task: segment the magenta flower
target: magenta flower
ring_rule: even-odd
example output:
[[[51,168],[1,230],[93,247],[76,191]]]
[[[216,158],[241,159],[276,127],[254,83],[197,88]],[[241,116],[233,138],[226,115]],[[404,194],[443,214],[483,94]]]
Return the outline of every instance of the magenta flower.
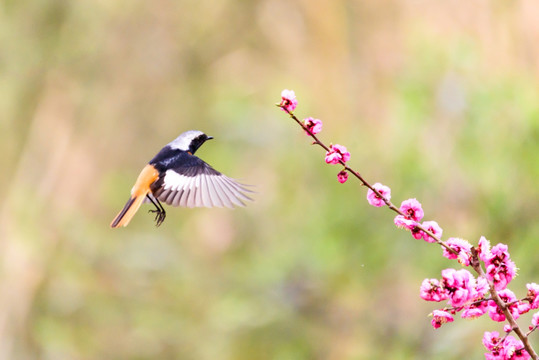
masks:
[[[519,300],[517,304],[517,309],[519,314],[521,315],[526,313],[530,311],[531,309],[531,305],[522,301]]]
[[[527,360],[531,358],[525,350],[522,342],[509,335],[503,338],[500,338],[499,333],[495,331],[491,332],[485,332],[483,339],[483,343],[489,352],[484,354],[487,360]]]
[[[489,289],[487,280],[483,277],[477,277],[474,291],[470,295],[470,303],[464,307],[461,317],[471,319],[479,317],[486,313],[488,309],[488,304],[487,300],[483,301]]]
[[[527,360],[531,358],[531,357],[524,348],[522,341],[518,340],[509,335],[505,342],[509,344],[506,345],[506,351],[505,358],[513,360]]]
[[[457,254],[452,253],[444,247],[443,250],[443,256],[449,259],[457,259],[461,265],[466,266],[470,265],[471,253],[471,244],[465,240],[458,238],[450,238],[445,242],[450,248],[457,252]]]
[[[319,133],[322,129],[322,121],[318,119],[315,119],[311,117],[310,117],[303,119],[303,125],[311,132],[306,131],[307,135],[311,135],[312,134],[314,135]]]
[[[486,296],[489,291],[489,287],[488,282],[483,276],[481,276],[476,279],[476,288],[475,286],[476,294],[474,300],[482,299]]]
[[[478,254],[480,259],[484,262],[488,261],[487,260],[491,255],[490,246],[490,242],[483,236],[481,236],[477,249]]]
[[[377,195],[376,194],[373,190],[369,189],[367,193],[367,199],[370,205],[377,207],[381,207],[385,205],[385,203],[382,198]],[[391,189],[388,187],[379,183],[374,183],[373,188],[377,190],[380,194],[388,200],[392,199],[391,198]]]
[[[345,162],[349,161],[349,160],[351,156],[349,152],[347,151],[346,147],[338,144],[334,144],[336,145],[330,145],[330,149],[326,154],[325,161],[329,164],[337,164],[341,161]]]
[[[532,321],[531,323],[533,328],[535,328],[539,326],[539,312],[535,313],[532,317]],[[531,328],[530,329],[531,331]]]
[[[508,304],[508,309],[511,313],[515,320],[520,316],[517,299],[515,295],[510,289],[505,289],[498,292],[498,294],[503,301]],[[490,317],[493,321],[502,322],[506,320],[506,318],[502,310],[497,305],[493,300],[488,300],[488,313]]]
[[[446,291],[443,287],[439,280],[435,279],[425,279],[422,283],[420,290],[420,296],[423,300],[439,302],[448,299],[449,296]]]
[[[417,239],[421,239],[423,238],[425,234],[417,225],[420,225],[418,224],[413,228],[411,229],[411,233],[414,238]]]
[[[509,283],[514,277],[516,274],[517,269],[515,263],[510,258],[507,245],[503,244],[498,244],[491,249],[491,253],[485,262],[486,268],[486,275],[489,280],[493,282],[496,290],[502,290],[506,288]]]
[[[502,311],[498,309],[497,305],[496,305],[493,300],[491,305],[489,300],[488,314],[489,313],[490,318],[494,321],[501,322],[505,321],[506,318]]]
[[[491,331],[493,332],[486,331],[483,337],[483,344],[489,352],[485,354],[485,359],[490,360],[501,360],[505,359],[503,356],[503,352],[505,352],[503,345],[504,340],[500,339],[500,334],[496,331]]]
[[[402,202],[399,210],[409,219],[411,219],[417,222],[421,221],[424,215],[424,213],[422,209],[421,205],[415,198],[413,199],[409,199]]]
[[[498,347],[499,344],[501,339],[498,332],[494,331],[492,332],[485,332],[482,341],[484,346],[490,351],[491,351]]]
[[[406,229],[411,231],[415,228],[417,227],[417,222],[413,220],[409,219],[404,216],[400,215],[398,215],[394,218],[394,222],[397,227]]]
[[[462,318],[470,319],[474,319],[479,317],[483,315],[487,312],[488,307],[486,301],[482,301],[477,303],[473,303],[465,307],[461,315]]]
[[[429,231],[433,233],[436,237],[441,238],[443,231],[436,221],[426,221],[422,223],[422,227]],[[432,243],[436,242],[435,239],[423,232],[423,239],[427,242]]]
[[[440,328],[441,326],[442,325],[448,322],[453,322],[454,320],[452,316],[449,312],[442,310],[434,310],[432,314],[431,315],[433,318],[431,322],[432,326],[436,329]]]
[[[506,348],[505,358],[513,360],[527,360],[531,358],[531,357],[524,348],[522,341],[518,340],[509,335],[505,342],[506,344],[505,348]]]
[[[341,184],[346,182],[348,180],[348,176],[349,176],[347,171],[343,170],[339,172],[337,176],[338,180]]]
[[[526,285],[528,289],[527,297],[532,309],[538,309],[539,307],[539,285],[535,283],[531,283]]]
[[[442,271],[442,285],[449,295],[449,304],[455,307],[460,307],[466,305],[468,302],[473,301],[476,295],[476,283],[475,279],[471,273],[465,269],[457,270],[449,268]]]
[[[280,105],[283,111],[289,112],[293,112],[298,104],[294,91],[286,89],[282,91],[281,96],[282,99],[279,105]]]

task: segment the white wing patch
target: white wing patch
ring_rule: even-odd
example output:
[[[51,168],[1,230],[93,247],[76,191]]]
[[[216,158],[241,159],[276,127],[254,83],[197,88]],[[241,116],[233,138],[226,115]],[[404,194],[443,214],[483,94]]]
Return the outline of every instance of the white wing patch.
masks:
[[[161,201],[169,205],[187,207],[191,208],[196,207],[225,207],[232,208],[235,206],[246,206],[242,201],[252,200],[245,193],[251,192],[245,186],[222,174],[215,175],[202,173],[196,176],[188,176],[182,175],[173,170],[167,170],[164,177],[161,190],[156,197]]]

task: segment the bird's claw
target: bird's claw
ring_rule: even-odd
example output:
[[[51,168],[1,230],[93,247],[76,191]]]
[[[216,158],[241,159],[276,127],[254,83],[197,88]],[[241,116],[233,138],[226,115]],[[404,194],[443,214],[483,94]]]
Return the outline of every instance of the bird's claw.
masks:
[[[156,213],[154,221],[156,222],[156,227],[159,227],[165,219],[166,217],[166,213],[164,210],[158,209],[154,209],[156,210],[149,210],[150,213]]]

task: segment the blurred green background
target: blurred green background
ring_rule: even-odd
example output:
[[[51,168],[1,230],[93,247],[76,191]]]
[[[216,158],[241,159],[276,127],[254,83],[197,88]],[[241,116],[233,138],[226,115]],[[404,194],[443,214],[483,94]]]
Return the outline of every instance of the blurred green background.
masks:
[[[419,287],[423,278],[439,278],[441,269],[460,266],[441,257],[441,249],[417,240],[392,225],[393,213],[367,205],[364,188],[352,179],[342,186],[335,180],[339,167],[325,165],[322,153],[284,113],[274,106],[285,87],[297,91],[299,118],[311,116],[324,120],[323,141],[346,145],[352,154],[351,164],[371,182],[381,182],[391,187],[395,204],[414,196],[422,202],[428,220],[437,220],[447,236],[463,237],[475,244],[482,234],[494,243],[505,242],[521,271],[511,287],[519,297],[525,296],[527,282],[539,282],[539,203],[539,1],[389,1],[272,0],[238,1],[185,0],[130,1],[5,0],[0,3],[0,197],[0,359],[444,359],[483,358],[482,332],[503,328],[487,319],[459,320],[433,331],[427,316],[437,305],[419,300]],[[241,210],[168,208],[166,223],[156,229],[146,204],[126,229],[111,230],[109,223],[125,202],[141,168],[165,144],[188,129],[198,129],[216,137],[197,153],[220,171],[255,186],[257,200]],[[519,321],[526,330],[530,316]]]

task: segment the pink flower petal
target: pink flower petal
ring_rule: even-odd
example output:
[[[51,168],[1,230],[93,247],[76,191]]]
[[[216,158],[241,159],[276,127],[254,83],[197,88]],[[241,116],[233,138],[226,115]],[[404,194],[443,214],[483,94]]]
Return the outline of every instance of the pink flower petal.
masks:
[[[295,91],[286,89],[282,91],[281,95],[281,99],[280,106],[281,106],[283,111],[292,112],[294,111],[298,103],[296,99],[296,97],[294,92]]]
[[[321,120],[312,118],[313,117],[308,117],[303,120],[303,123],[306,128],[310,131],[310,133],[306,131],[307,135],[311,135],[312,134],[314,135],[319,133],[322,129],[322,125],[323,125]]]
[[[381,207],[385,205],[385,203],[382,198],[378,197],[374,191],[370,189],[367,192],[367,199],[370,205],[377,207]],[[389,187],[385,186],[380,183],[374,183],[373,188],[377,190],[380,194],[388,200],[392,199],[391,198],[391,191]]]
[[[348,180],[348,176],[349,176],[347,171],[343,170],[340,172],[339,172],[337,176],[338,180],[341,184],[346,182]]]
[[[403,201],[399,210],[408,218],[418,222],[423,218],[424,214],[423,210],[420,203],[415,199],[410,199]]]

